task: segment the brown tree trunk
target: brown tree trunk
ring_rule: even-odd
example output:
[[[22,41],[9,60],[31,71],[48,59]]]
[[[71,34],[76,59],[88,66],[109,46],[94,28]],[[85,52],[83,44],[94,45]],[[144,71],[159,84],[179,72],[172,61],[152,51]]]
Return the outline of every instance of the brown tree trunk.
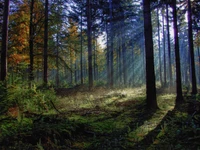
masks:
[[[34,4],[34,0],[31,1],[30,12],[30,20],[29,31],[30,29],[29,34],[29,55],[30,59],[29,70],[29,83],[31,87],[31,82],[34,80],[33,69],[34,60],[33,47],[34,34],[33,27],[33,14]]]
[[[169,71],[169,87],[173,86],[172,85],[172,70],[171,55],[171,51],[170,36],[169,21],[169,11],[168,13],[169,7],[168,9],[169,4],[166,4],[166,14],[167,28],[167,37],[168,51],[168,57],[169,67],[168,65],[169,69],[168,67]]]
[[[122,43],[122,54],[123,68],[123,76],[124,86],[127,86],[127,57],[126,50],[125,41],[124,40],[125,36],[123,34]]]
[[[152,31],[151,15],[150,8],[150,0],[143,0],[143,6],[144,24],[144,29],[145,41],[146,59],[146,89],[147,103],[147,107],[150,109],[156,109],[158,108],[157,104],[156,95],[155,76],[154,67],[154,59],[153,48]]]
[[[9,16],[9,12],[10,2],[9,0],[5,0],[4,3],[3,21],[2,30],[2,45],[1,49],[2,47],[1,52],[1,81],[5,81],[6,80],[7,72],[7,58],[8,42],[8,30]]]
[[[110,85],[108,85],[112,88],[113,88],[114,80],[114,76],[113,61],[113,31],[112,27],[113,29],[112,22],[112,0],[109,0],[109,12],[110,26],[110,35],[109,33],[110,37],[110,42],[108,43],[110,43],[109,47],[110,51]]]
[[[92,34],[91,19],[91,5],[90,0],[87,0],[87,30],[88,46],[88,69],[89,77],[88,75],[89,79],[89,88],[90,90],[93,86],[93,73],[92,69],[93,71],[92,64],[92,40],[91,38]]]
[[[176,0],[173,0],[172,4],[173,16],[174,33],[174,38],[175,50],[175,54],[176,70],[176,90],[177,94],[176,99],[176,104],[181,103],[182,103],[183,99],[182,92],[182,87],[181,76],[180,61],[179,46],[178,32],[177,19],[176,4]]]
[[[81,78],[80,76],[81,80],[81,85],[82,85],[84,81],[83,80],[83,32],[82,31],[83,31],[82,27],[84,26],[82,25],[83,13],[82,15],[83,11],[82,13],[83,10],[81,5],[81,35],[80,34],[81,40],[81,46],[80,59],[80,74]]]
[[[197,91],[196,78],[195,64],[194,53],[193,39],[192,24],[192,15],[191,4],[190,0],[188,0],[188,34],[189,48],[191,60],[191,66],[192,82],[192,94],[197,94]]]
[[[166,79],[167,81],[166,76],[167,73],[165,72],[167,72],[166,69],[166,53],[165,42],[166,44],[165,35],[165,26],[164,28],[165,24],[164,19],[164,14],[162,14],[163,26],[163,49],[164,57],[163,55],[164,59],[164,85],[165,87],[167,83]]]
[[[44,36],[44,55],[43,53],[44,57],[43,55],[44,59],[44,68],[43,81],[46,86],[48,82],[48,59],[47,61],[48,57],[48,0],[45,0],[45,21]]]
[[[158,37],[158,44],[159,58],[159,69],[160,81],[161,87],[163,85],[162,76],[162,66],[161,55],[161,51],[160,36],[160,27],[159,12],[159,8],[157,8],[157,23]]]
[[[56,51],[56,66],[57,70],[56,75],[56,86],[59,87],[59,64],[58,60],[59,54],[59,43],[58,38],[58,34],[57,32],[56,39],[56,44],[57,42]]]

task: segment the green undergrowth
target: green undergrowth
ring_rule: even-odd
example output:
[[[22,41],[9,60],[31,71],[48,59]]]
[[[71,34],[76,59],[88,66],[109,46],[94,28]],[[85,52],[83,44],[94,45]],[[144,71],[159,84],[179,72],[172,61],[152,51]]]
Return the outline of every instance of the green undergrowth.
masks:
[[[85,149],[90,150],[102,150],[145,149],[196,149],[200,148],[199,140],[200,131],[199,122],[200,118],[199,111],[199,96],[185,96],[185,102],[180,107],[174,108],[175,102],[175,95],[159,93],[157,98],[159,107],[158,111],[151,111],[146,109],[145,98],[145,92],[144,88],[130,89],[116,89],[112,90],[99,87],[89,92],[81,90],[68,91],[70,89],[63,89],[62,96],[56,95],[53,89],[40,90],[36,88],[30,89],[24,87],[20,87],[23,91],[18,89],[19,87],[10,87],[7,92],[12,94],[12,96],[8,94],[7,98],[10,102],[7,106],[7,111],[0,116],[0,149],[15,149],[24,150],[28,149],[39,150],[81,150]]]

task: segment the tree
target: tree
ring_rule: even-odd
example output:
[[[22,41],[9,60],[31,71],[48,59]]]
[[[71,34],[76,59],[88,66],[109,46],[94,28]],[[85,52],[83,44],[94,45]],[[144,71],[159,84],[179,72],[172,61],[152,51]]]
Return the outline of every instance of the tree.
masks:
[[[172,70],[171,55],[171,48],[170,39],[170,35],[169,20],[169,4],[170,3],[166,2],[166,16],[167,30],[167,43],[168,47],[167,45],[168,49],[168,62],[169,62],[168,66],[169,72],[169,87],[173,86],[172,85]]]
[[[162,87],[163,83],[162,70],[162,65],[161,61],[162,63],[161,58],[161,49],[160,34],[160,22],[159,15],[160,17],[159,12],[159,8],[157,8],[157,26],[158,30],[157,28],[158,32],[158,44],[159,58],[159,71],[160,83]]]
[[[192,94],[197,94],[197,91],[196,78],[195,66],[194,53],[193,39],[192,24],[192,15],[191,4],[190,0],[188,0],[188,36],[189,48],[191,60],[191,66],[192,82]]]
[[[166,73],[167,75],[166,71],[167,73],[166,68],[166,50],[165,46],[166,42],[165,37],[165,27],[164,14],[164,9],[162,12],[162,19],[163,29],[162,27],[163,33],[163,50],[164,56],[163,54],[164,60],[164,85],[166,88],[167,82],[167,78]]]
[[[157,105],[156,94],[155,79],[154,64],[153,45],[152,34],[152,26],[151,19],[150,4],[150,0],[143,0],[143,6],[144,24],[144,29],[145,41],[146,59],[146,87],[147,107],[151,109],[157,109],[158,107]]]
[[[90,0],[87,0],[87,30],[88,46],[88,69],[89,77],[88,75],[89,81],[89,88],[90,90],[93,86],[93,75],[92,60],[92,31],[91,16],[91,4]]]
[[[85,83],[84,82],[83,77],[83,23],[82,25],[83,17],[83,9],[81,5],[81,28],[80,35],[81,33],[80,38],[81,45],[80,58],[80,67],[81,71],[80,69],[81,73],[80,72],[81,75],[81,84]]]
[[[7,58],[8,42],[8,30],[9,16],[9,12],[10,0],[5,0],[4,3],[3,21],[2,30],[2,45],[1,49],[2,47],[1,54],[1,76],[0,80],[3,81],[7,80],[6,79],[7,73]]]
[[[178,32],[177,17],[176,4],[176,0],[172,0],[172,6],[173,16],[174,36],[174,41],[175,51],[175,55],[176,71],[176,94],[177,92],[176,99],[176,104],[181,103],[183,102],[182,89],[181,75],[180,62],[179,46]]]
[[[34,37],[33,33],[34,35],[33,26],[33,14],[34,4],[34,0],[31,0],[30,7],[30,18],[29,33],[29,55],[30,59],[29,70],[29,80],[30,82],[34,80],[33,71],[34,60],[33,47],[33,41]]]
[[[43,77],[44,75],[43,80],[45,85],[47,85],[48,81],[48,75],[47,77],[48,69],[48,64],[47,60],[48,56],[48,14],[49,12],[48,7],[49,3],[48,5],[48,0],[45,0],[45,20],[44,35],[44,72]]]
[[[109,76],[110,74],[109,80],[110,78],[109,85],[112,89],[113,87],[114,81],[114,77],[113,72],[114,74],[113,61],[113,5],[112,7],[113,1],[111,0],[109,0],[109,17],[110,27],[109,25],[110,29],[110,32],[109,37],[110,35],[109,47],[109,51],[110,57],[109,55],[110,60],[109,60],[110,62],[110,66],[109,64],[110,70]]]

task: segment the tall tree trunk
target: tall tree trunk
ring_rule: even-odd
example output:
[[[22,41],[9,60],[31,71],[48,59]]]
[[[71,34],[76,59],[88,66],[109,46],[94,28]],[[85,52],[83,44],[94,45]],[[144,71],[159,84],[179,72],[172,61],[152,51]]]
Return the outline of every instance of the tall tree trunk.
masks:
[[[48,0],[45,0],[45,21],[44,36],[44,68],[43,81],[46,86],[48,82],[48,59],[47,61],[48,57],[48,7],[49,3],[48,5]]]
[[[89,88],[90,90],[93,86],[93,73],[92,69],[93,71],[92,64],[92,41],[91,37],[92,35],[92,31],[91,16],[91,5],[90,0],[87,0],[87,30],[88,46],[88,69],[89,77],[88,75],[89,79]]]
[[[106,51],[106,62],[107,76],[107,86],[110,86],[110,56],[109,45],[109,41],[108,34],[109,36],[108,31],[108,23],[106,23],[106,29],[107,39],[106,37],[107,43],[106,41],[107,45],[106,48],[107,46]]]
[[[173,16],[174,33],[174,38],[175,50],[175,54],[176,70],[176,90],[177,94],[176,99],[176,104],[181,103],[182,103],[183,99],[182,92],[182,87],[181,76],[180,61],[179,46],[178,32],[177,19],[176,3],[176,0],[173,0],[172,4]]]
[[[187,59],[186,65],[187,63],[186,67],[185,71],[186,69],[186,84],[189,90],[190,88],[191,74],[191,65],[190,64],[191,60],[190,53],[189,49],[187,49],[186,56],[186,61]]]
[[[194,53],[193,39],[192,24],[192,15],[191,4],[190,0],[188,0],[188,34],[189,48],[191,60],[191,65],[192,81],[192,94],[197,94],[197,91],[196,78],[195,64]]]
[[[141,46],[142,56],[141,60],[142,59],[144,63],[142,63],[142,68],[143,68],[142,72],[145,76],[146,72],[146,66],[145,68],[146,64],[146,54],[145,47],[143,43],[145,42],[144,39],[146,39],[144,37],[144,33],[143,31],[142,38],[143,40],[141,40]],[[142,78],[143,83],[142,81],[142,84],[144,84],[146,83],[146,78],[144,75]]]
[[[82,26],[83,13],[82,15],[83,11],[82,13],[83,9],[81,5],[81,37],[80,35],[81,39],[81,46],[80,59],[80,71],[81,81],[81,85],[82,85],[84,81],[83,80],[83,27],[82,29],[83,25]]]
[[[95,34],[95,30],[93,34],[94,34],[93,40],[94,38],[93,43],[93,78],[95,82],[96,78],[96,43]]]
[[[56,39],[56,46],[57,44],[56,49],[56,69],[57,67],[56,76],[56,86],[59,87],[59,64],[58,60],[59,54],[59,43],[58,38],[58,34],[57,32]]]
[[[77,53],[75,51],[75,58],[74,71],[74,82],[76,86],[77,84],[77,69],[78,71],[77,64],[77,56],[76,58]],[[76,50],[76,47],[75,48]]]
[[[70,50],[70,69],[71,67],[70,74],[70,84],[73,85],[73,63],[72,54],[72,50]]]
[[[167,73],[166,68],[166,53],[165,42],[166,44],[165,35],[165,26],[164,17],[164,13],[162,14],[163,26],[163,49],[164,57],[163,55],[164,59],[164,85],[165,87],[167,83],[166,79],[167,81],[166,76],[166,71]]]
[[[160,44],[161,46],[160,41],[160,27],[159,12],[159,8],[157,8],[157,23],[158,37],[158,44],[159,58],[159,69],[160,81],[161,87],[163,83],[162,78],[162,64],[161,61],[162,63],[161,58],[161,50],[160,46],[161,48]]]
[[[2,30],[2,45],[1,49],[2,47],[1,52],[1,81],[5,81],[6,80],[7,72],[7,59],[8,43],[8,28],[9,18],[9,14],[10,0],[5,0],[4,3],[3,21]]]
[[[123,67],[123,74],[124,86],[128,85],[127,84],[127,57],[126,50],[125,41],[124,40],[125,36],[123,36],[122,41],[122,53]]]
[[[31,86],[31,82],[34,80],[33,69],[34,60],[33,47],[34,32],[33,29],[33,14],[34,4],[34,0],[32,0],[30,6],[30,22],[29,31],[30,29],[29,34],[29,55],[30,59],[29,70],[29,86]]]
[[[119,76],[120,80],[119,81],[121,85],[122,82],[122,36],[120,36],[119,39]],[[121,35],[122,35],[121,31],[120,34]]]
[[[110,37],[110,48],[109,46],[110,52],[110,86],[112,89],[114,82],[114,76],[113,61],[113,31],[112,27],[113,29],[112,20],[112,8],[113,10],[112,6],[112,2],[113,4],[112,0],[109,0],[109,12],[110,26],[110,35],[109,33]]]
[[[122,66],[123,76],[124,86],[127,86],[127,52],[125,42],[126,44],[125,39],[125,34],[122,30],[121,34],[122,33],[121,39],[122,45],[122,60],[123,64],[122,62],[123,65]],[[121,28],[123,28],[125,26],[124,19],[124,14],[122,14],[123,16],[122,24]]]
[[[167,28],[167,36],[168,50],[168,57],[169,67],[168,65],[169,69],[168,67],[169,71],[169,86],[171,90],[172,82],[172,70],[171,55],[171,48],[170,39],[170,35],[169,20],[169,11],[168,13],[169,7],[168,9],[169,4],[167,2],[166,7],[166,14]]]
[[[157,104],[156,95],[155,76],[154,67],[154,59],[153,48],[152,31],[151,15],[150,8],[150,0],[143,0],[143,6],[144,24],[144,29],[145,41],[146,59],[146,85],[147,107],[151,109],[156,109],[158,108]]]
[[[200,66],[200,48],[198,46],[197,50],[198,48],[198,63]],[[199,69],[198,82],[199,86],[200,84],[200,67],[197,69]]]
[[[131,83],[132,83],[131,87],[135,86],[134,85],[134,67],[135,69],[134,61],[135,63],[134,58],[134,46],[132,42],[131,46],[131,50],[132,48],[131,53],[131,60],[130,64],[132,64],[131,67],[132,70],[131,75]],[[142,53],[141,51],[140,55]]]

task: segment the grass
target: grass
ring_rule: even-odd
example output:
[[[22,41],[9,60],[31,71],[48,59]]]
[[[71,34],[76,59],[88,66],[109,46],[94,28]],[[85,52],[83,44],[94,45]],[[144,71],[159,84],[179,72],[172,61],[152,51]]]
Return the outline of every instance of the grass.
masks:
[[[193,144],[192,148],[200,148],[198,143],[200,130],[199,125],[187,112],[189,107],[188,103],[184,103],[179,109],[174,110],[175,100],[175,94],[166,94],[160,93],[157,98],[158,104],[160,109],[155,112],[152,112],[145,109],[145,89],[141,88],[133,89],[129,88],[125,89],[113,89],[95,88],[92,92],[75,90],[72,94],[68,92],[65,93],[60,96],[58,95],[54,103],[56,107],[61,113],[61,114],[51,107],[47,111],[45,110],[41,115],[33,111],[28,114],[23,112],[20,116],[14,117],[8,115],[2,115],[0,119],[0,144],[3,149],[67,149],[65,150],[81,149],[113,150],[134,149],[188,149],[187,143]],[[197,112],[195,116],[198,121],[199,117]],[[191,97],[187,97],[187,102]],[[179,141],[175,142],[177,138]]]

